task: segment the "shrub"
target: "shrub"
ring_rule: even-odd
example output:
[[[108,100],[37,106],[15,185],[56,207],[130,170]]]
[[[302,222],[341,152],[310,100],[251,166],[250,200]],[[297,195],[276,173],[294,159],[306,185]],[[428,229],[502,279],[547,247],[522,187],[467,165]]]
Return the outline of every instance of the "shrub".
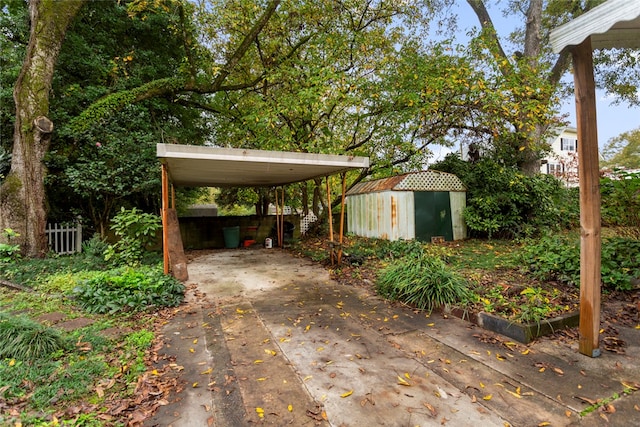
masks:
[[[386,267],[381,273],[377,282],[378,293],[389,299],[402,301],[422,309],[430,311],[437,307],[448,304],[452,304],[467,300],[469,296],[468,284],[465,279],[451,271],[441,259],[423,254],[411,254]]]
[[[0,263],[9,263],[15,261],[19,257],[20,253],[20,245],[13,245],[2,243],[0,243]]]
[[[124,265],[133,266],[140,265],[146,250],[155,241],[157,231],[162,227],[159,215],[148,214],[134,208],[127,210],[123,207],[119,213],[113,218],[111,228],[114,232],[118,240],[115,244],[109,245],[105,253],[105,260],[114,262],[117,265]]]
[[[614,178],[603,178],[600,183],[601,184],[602,206],[602,221],[604,225],[640,228],[640,173],[618,172]]]
[[[467,186],[467,206],[462,215],[472,235],[483,237],[525,237],[539,234],[543,230],[547,228],[555,229],[568,228],[577,224],[579,218],[578,195],[574,190],[564,188],[561,182],[552,176],[539,174],[531,177],[523,175],[517,168],[502,165],[488,158],[484,158],[473,164],[458,159],[454,156],[449,156],[443,161],[431,167],[435,169],[456,174]]]
[[[15,237],[21,236],[10,228],[6,228],[1,234],[7,241],[7,243],[0,243],[0,263],[9,263],[17,260],[20,256],[20,245],[16,244],[11,244],[11,239]]]
[[[99,234],[95,234],[92,238],[82,243],[82,252],[85,257],[100,258],[104,258],[106,252],[109,246],[100,236]]]
[[[530,240],[525,243],[520,257],[521,261],[536,278],[543,280],[557,280],[567,283],[576,285],[580,283],[580,245],[578,237],[571,237],[563,235],[548,235],[535,241]],[[623,238],[610,238],[602,240],[601,255],[601,271],[602,283],[605,288],[624,291],[632,288],[631,279],[640,276],[640,241]]]
[[[73,289],[72,294],[84,309],[91,313],[113,313],[121,311],[128,312],[137,312],[152,308],[174,306],[180,305],[184,297],[184,285],[171,276],[164,275],[160,269],[144,266],[134,269],[129,267],[116,269],[103,272],[97,272],[91,277],[82,281]]]

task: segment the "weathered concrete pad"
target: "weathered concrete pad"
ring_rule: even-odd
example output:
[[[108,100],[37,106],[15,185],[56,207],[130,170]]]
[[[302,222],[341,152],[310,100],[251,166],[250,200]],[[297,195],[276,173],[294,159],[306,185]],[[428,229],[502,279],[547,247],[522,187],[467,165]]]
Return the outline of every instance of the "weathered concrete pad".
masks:
[[[377,314],[375,306],[364,305],[357,292],[333,283],[318,285],[307,283],[294,283],[267,294],[253,305],[287,357],[294,365],[312,395],[324,404],[329,422],[333,425],[373,425],[394,426],[448,424],[459,426],[493,425],[504,426],[504,420],[484,408],[479,402],[473,403],[471,398],[435,373],[413,355],[390,343],[380,331],[360,322],[359,318],[385,319]],[[273,297],[277,294],[287,296],[285,300]]]
[[[215,253],[197,260],[189,269],[198,291],[209,298],[196,306],[200,308],[199,335],[205,337],[207,355],[199,362],[184,344],[190,340],[175,340],[168,352],[180,347],[187,354],[176,354],[176,364],[188,359],[212,368],[209,394],[182,394],[181,407],[175,402],[162,409],[170,416],[156,417],[156,425],[240,426],[261,423],[280,425],[315,422],[338,426],[385,425],[395,426],[470,425],[528,426],[545,425],[635,425],[640,413],[640,393],[634,390],[612,402],[617,411],[598,411],[580,418],[579,413],[593,402],[621,393],[624,382],[635,384],[640,377],[640,331],[631,328],[621,329],[620,337],[629,343],[624,356],[607,352],[595,360],[578,354],[572,343],[543,339],[524,346],[456,319],[414,311],[397,304],[389,304],[366,290],[342,286],[330,280],[325,269],[280,251],[238,250]],[[169,417],[178,412],[186,414],[186,405],[196,414],[209,406],[211,416],[179,420]],[[199,378],[200,366],[183,382],[186,386]],[[193,323],[188,316],[173,319],[184,328]],[[262,419],[255,408],[264,408]],[[303,414],[296,409],[313,408]]]
[[[235,379],[241,391],[243,404],[246,409],[244,420],[245,424],[258,423],[273,425],[290,425],[301,426],[328,425],[324,420],[325,415],[322,405],[310,396],[287,357],[283,352],[280,343],[288,339],[285,334],[280,339],[269,332],[256,311],[250,303],[244,302],[236,305],[224,306],[225,313],[222,317],[222,326],[231,357]]]

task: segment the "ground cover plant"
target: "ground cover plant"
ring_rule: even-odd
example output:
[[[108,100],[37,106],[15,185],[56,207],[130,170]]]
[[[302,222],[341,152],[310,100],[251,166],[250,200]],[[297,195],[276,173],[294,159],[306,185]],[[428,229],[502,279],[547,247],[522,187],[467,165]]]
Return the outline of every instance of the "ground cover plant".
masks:
[[[0,391],[0,425],[56,425],[85,426],[125,425],[132,419],[144,419],[143,414],[152,410],[161,392],[147,380],[150,360],[156,358],[153,345],[156,340],[156,332],[164,320],[171,315],[170,308],[182,303],[185,287],[172,277],[164,275],[158,254],[149,252],[146,246],[136,246],[135,251],[116,250],[118,255],[105,260],[105,253],[115,248],[95,237],[83,244],[83,253],[67,256],[51,255],[42,259],[13,258],[0,261]],[[155,231],[152,224],[143,231],[142,242]],[[140,213],[124,212],[129,220]],[[155,376],[161,384],[162,372]],[[139,227],[130,234],[141,231]],[[125,231],[123,239],[129,238]]]
[[[380,293],[383,297],[412,305],[417,308],[430,310],[442,304],[454,305],[466,312],[489,312],[514,322],[535,323],[577,311],[579,300],[579,238],[575,233],[565,232],[534,239],[514,240],[492,239],[475,239],[437,244],[403,241],[393,242],[348,236],[344,244],[345,264],[332,269],[335,279],[358,286],[368,286]],[[632,306],[634,293],[633,277],[640,277],[638,254],[640,241],[608,235],[602,245],[603,300],[619,303],[607,305],[610,317],[618,317],[618,321],[634,327],[637,323]],[[326,250],[320,240],[312,239],[307,242],[301,242],[297,250],[309,257],[319,259]],[[448,277],[455,281],[458,292],[451,292],[451,286],[432,284],[442,282],[441,277]]]

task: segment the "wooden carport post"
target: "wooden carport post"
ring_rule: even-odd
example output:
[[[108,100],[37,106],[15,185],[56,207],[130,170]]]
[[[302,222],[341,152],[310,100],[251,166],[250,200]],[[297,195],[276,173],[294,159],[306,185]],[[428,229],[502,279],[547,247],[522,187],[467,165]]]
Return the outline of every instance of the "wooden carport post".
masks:
[[[326,176],[327,205],[328,213],[329,237],[329,245],[331,265],[333,266],[336,260],[334,249],[335,243],[334,244],[333,222],[333,218],[331,206],[331,197],[330,180],[330,176]]]
[[[599,342],[601,285],[601,219],[600,208],[601,204],[599,182],[599,164],[596,113],[595,90],[591,38],[590,37],[572,49],[572,53],[574,73],[579,163],[581,244],[580,259],[580,303],[579,348],[580,353],[592,357],[600,356]]]
[[[345,204],[346,182],[346,172],[341,173],[342,184],[341,207],[340,218],[339,241],[339,245],[337,253],[337,264],[341,266],[343,251],[344,225],[345,211]]]
[[[162,237],[163,259],[163,271],[165,275],[169,273],[169,262],[168,239],[168,227],[167,214],[169,198],[169,192],[167,168],[166,164],[161,164],[161,174],[162,196],[161,208],[162,228]]]

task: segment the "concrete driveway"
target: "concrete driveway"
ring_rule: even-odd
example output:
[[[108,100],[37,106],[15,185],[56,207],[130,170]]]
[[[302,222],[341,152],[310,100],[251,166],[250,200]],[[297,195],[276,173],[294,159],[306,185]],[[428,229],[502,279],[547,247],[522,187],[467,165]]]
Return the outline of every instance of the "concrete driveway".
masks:
[[[524,346],[455,318],[421,312],[383,301],[366,288],[345,287],[330,279],[327,269],[306,259],[297,258],[285,251],[261,248],[217,251],[194,258],[189,265],[188,301],[164,329],[165,352],[174,365],[181,384],[146,426],[242,426],[258,424],[304,426],[501,426],[632,425],[640,416],[640,393],[633,389],[640,382],[638,330],[624,331],[629,344],[625,356],[605,352],[596,360],[577,354],[577,343],[543,340]],[[579,413],[599,401],[614,396],[619,398],[583,417]]]

